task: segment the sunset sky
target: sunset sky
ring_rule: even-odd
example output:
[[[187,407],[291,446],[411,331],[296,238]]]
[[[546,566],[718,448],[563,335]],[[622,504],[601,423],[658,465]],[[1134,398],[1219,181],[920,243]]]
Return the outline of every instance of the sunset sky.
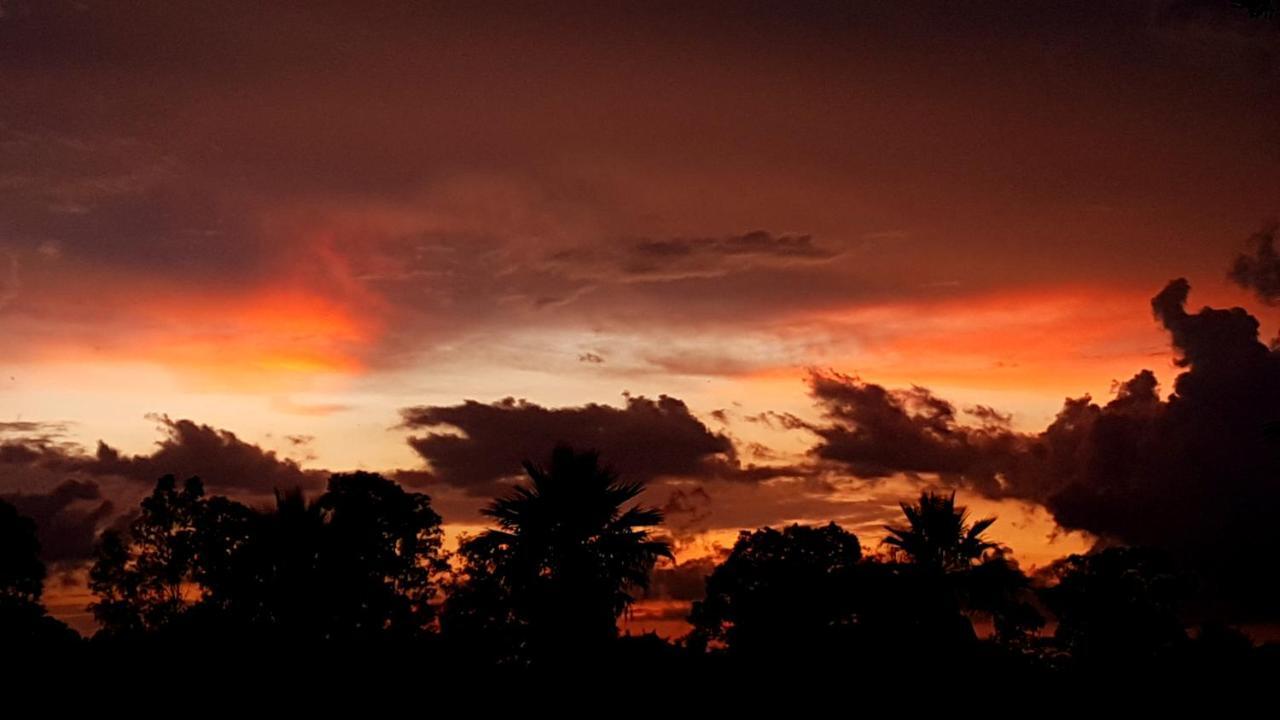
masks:
[[[822,382],[899,390],[898,406],[950,401],[956,426],[1028,437],[1049,427],[1069,396],[1104,403],[1141,369],[1154,371],[1162,398],[1172,392],[1178,355],[1150,302],[1175,277],[1190,281],[1188,308],[1242,306],[1259,321],[1264,343],[1280,330],[1280,310],[1227,279],[1231,262],[1280,213],[1280,35],[1274,22],[1250,18],[1224,1],[702,3],[667,4],[247,2],[0,0],[0,490],[41,508],[64,567],[74,569],[92,535],[131,508],[160,473],[203,474],[213,490],[261,500],[279,483],[319,487],[321,472],[359,468],[385,472],[430,496],[454,532],[482,525],[477,510],[519,471],[518,461],[562,441],[598,448],[622,471],[650,481],[647,502],[662,506],[690,564],[730,543],[739,527],[838,520],[873,548],[898,501],[932,485],[954,486],[975,512],[1001,516],[991,533],[1029,567],[1094,544],[1085,522],[1063,530],[1040,495],[993,492],[947,464],[855,460],[818,450],[826,423],[845,423]]]

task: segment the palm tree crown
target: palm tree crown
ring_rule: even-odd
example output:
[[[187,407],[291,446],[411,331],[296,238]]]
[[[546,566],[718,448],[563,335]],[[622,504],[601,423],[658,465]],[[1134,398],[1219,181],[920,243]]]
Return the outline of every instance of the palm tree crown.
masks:
[[[669,542],[654,538],[648,529],[663,522],[660,510],[636,505],[626,506],[643,491],[642,483],[621,481],[613,471],[601,465],[595,452],[576,452],[562,445],[554,450],[549,466],[541,467],[528,462],[524,465],[529,481],[481,511],[495,521],[499,529],[488,530],[470,542],[469,553],[489,557],[498,565],[515,603],[523,609],[528,621],[556,625],[566,632],[565,623],[581,626],[577,630],[590,633],[586,625],[616,633],[614,622],[634,602],[633,591],[648,588],[650,573],[658,558],[673,558]]]
[[[994,517],[981,519],[969,524],[967,508],[955,506],[955,494],[944,495],[924,491],[915,504],[899,503],[908,522],[905,526],[885,525],[889,535],[882,541],[918,565],[946,572],[963,570],[984,559],[990,552],[998,549],[998,544],[986,540],[981,536],[996,521]]]

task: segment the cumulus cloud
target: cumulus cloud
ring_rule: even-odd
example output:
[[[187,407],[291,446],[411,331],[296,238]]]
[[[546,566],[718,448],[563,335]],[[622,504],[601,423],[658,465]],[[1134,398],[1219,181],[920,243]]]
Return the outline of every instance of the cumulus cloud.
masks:
[[[294,487],[315,488],[322,483],[323,473],[303,470],[296,461],[278,456],[275,452],[244,441],[231,432],[183,419],[175,420],[163,415],[159,420],[167,436],[158,442],[156,450],[152,454],[128,456],[101,442],[94,457],[78,461],[83,469],[93,474],[118,475],[149,484],[162,475],[200,476],[210,490],[225,492],[268,492],[273,489]]]
[[[1042,502],[1062,528],[1087,531],[1107,541],[1161,547],[1173,551],[1207,574],[1220,593],[1212,600],[1228,604],[1233,611],[1275,615],[1280,609],[1276,584],[1262,568],[1280,551],[1280,542],[1270,529],[1280,514],[1280,353],[1259,342],[1259,323],[1242,308],[1186,310],[1190,284],[1178,278],[1151,299],[1154,314],[1168,332],[1182,369],[1167,400],[1161,400],[1156,374],[1145,369],[1119,385],[1115,397],[1102,406],[1088,397],[1068,399],[1051,425],[1038,434],[1012,432],[1002,423],[960,424],[954,406],[922,388],[891,390],[847,376],[816,374],[811,379],[813,395],[825,412],[826,422],[810,427],[821,439],[812,453],[857,475],[873,479],[896,473],[936,474],[944,482],[966,485],[990,497],[1010,497]],[[984,410],[976,416],[985,421],[991,414]]]
[[[1250,238],[1250,252],[1237,255],[1228,272],[1228,277],[1234,282],[1244,288],[1253,291],[1259,299],[1269,304],[1280,302],[1280,259],[1274,246],[1277,225],[1273,224]]]
[[[432,480],[482,493],[494,492],[500,481],[519,475],[522,460],[541,460],[558,442],[598,451],[621,475],[644,482],[663,477],[693,477],[707,479],[761,480],[787,473],[788,469],[741,464],[731,438],[710,430],[681,400],[664,395],[655,400],[643,397],[627,397],[624,408],[598,404],[550,409],[524,400],[509,398],[490,404],[471,401],[451,406],[422,406],[403,409],[404,427],[429,432],[409,439],[409,444],[429,464]]]
[[[814,373],[810,377],[811,392],[823,410],[827,423],[809,426],[821,440],[812,452],[820,459],[840,463],[860,477],[877,478],[900,473],[935,473],[945,477],[964,476],[972,482],[990,483],[994,476],[994,468],[983,467],[987,457],[1000,457],[1017,438],[1002,429],[975,428],[959,424],[955,406],[920,387],[894,391],[847,375]]]
[[[51,444],[39,438],[23,438],[0,444],[0,463],[30,467],[49,472],[123,478],[147,486],[166,474],[201,477],[209,489],[222,492],[264,493],[278,487],[316,487],[321,483],[322,473],[304,470],[293,460],[279,457],[275,452],[241,440],[234,433],[184,419],[175,420],[164,416],[157,418],[165,435],[151,454],[127,455],[101,441],[92,455],[71,444]]]

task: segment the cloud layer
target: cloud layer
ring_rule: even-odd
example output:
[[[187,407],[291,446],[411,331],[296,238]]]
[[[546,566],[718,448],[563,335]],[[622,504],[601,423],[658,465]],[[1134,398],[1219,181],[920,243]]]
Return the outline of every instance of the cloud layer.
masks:
[[[768,3],[603,12],[595,8],[508,10],[480,2],[452,8],[389,1],[370,13],[327,2],[295,8],[249,2],[80,3],[69,0],[9,0],[0,21],[0,113],[0,327],[15,337],[0,359],[139,360],[243,385],[264,375],[400,367],[444,341],[475,333],[533,327],[565,329],[761,330],[840,306],[990,290],[1017,282],[1125,281],[1220,255],[1216,240],[1153,257],[1142,249],[1177,227],[1198,238],[1230,237],[1230,230],[1193,212],[1205,204],[1237,219],[1275,211],[1265,185],[1269,119],[1275,116],[1274,45],[1265,25],[1196,3],[1011,11],[1001,3],[942,9],[924,1],[782,10]]]

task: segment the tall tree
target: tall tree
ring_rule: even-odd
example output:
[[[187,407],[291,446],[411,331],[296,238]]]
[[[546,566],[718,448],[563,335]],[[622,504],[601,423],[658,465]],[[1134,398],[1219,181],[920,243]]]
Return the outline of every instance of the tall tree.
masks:
[[[309,504],[300,490],[277,491],[275,509],[254,513],[243,543],[238,548],[228,544],[237,534],[237,517],[211,511],[220,499],[212,498],[200,536],[210,538],[205,545],[223,551],[204,554],[199,576],[207,586],[203,605],[217,609],[228,621],[250,628],[259,638],[274,637],[286,642],[365,641],[417,635],[424,632],[434,617],[439,578],[447,569],[442,550],[441,520],[425,494],[407,492],[397,484],[375,473],[358,472],[331,476],[326,492]]]
[[[320,603],[326,614],[327,637],[367,637],[384,631],[401,634],[415,634],[424,630],[436,613],[437,578],[448,568],[441,551],[443,535],[440,516],[432,509],[428,495],[406,492],[401,486],[375,473],[357,472],[332,475],[326,493],[315,503],[322,525],[318,564],[323,593]]]
[[[1178,615],[1180,603],[1186,599],[1190,586],[1165,555],[1151,549],[1115,547],[1087,555],[1072,555],[1055,563],[1050,569],[1051,584],[1040,593],[1057,620],[1054,639],[1078,664],[1115,666],[1167,657],[1187,640],[1185,629]]]
[[[747,661],[751,667],[781,665],[790,671],[800,667],[818,671],[882,672],[885,667],[921,672],[963,673],[974,657],[976,641],[970,621],[962,614],[952,576],[877,557],[863,558],[857,538],[833,523],[823,527],[790,526],[780,530],[769,528],[742,533],[728,556],[707,578],[705,599],[694,603],[690,617],[694,630],[689,639],[692,648],[723,648],[729,661]]]
[[[63,649],[78,639],[76,633],[62,623],[48,616],[41,602],[46,569],[39,555],[40,549],[34,521],[20,514],[11,503],[0,500],[0,654],[6,654],[17,648],[49,651]],[[6,660],[17,660],[9,656]]]
[[[995,516],[970,522],[967,508],[955,504],[955,493],[943,494],[924,491],[915,503],[899,503],[907,521],[905,525],[885,525],[888,534],[882,542],[893,549],[893,554],[916,571],[922,592],[934,598],[938,606],[937,617],[941,619],[961,611],[989,616],[993,623],[997,639],[1011,645],[1024,645],[1030,633],[1043,625],[1043,620],[1033,606],[1029,580],[1000,544],[985,539],[985,533],[996,521]]]
[[[769,528],[741,533],[728,557],[716,567],[706,582],[706,598],[693,604],[690,620],[695,628],[691,640],[700,647],[721,643],[738,655],[763,657],[809,655],[822,649],[834,649],[848,641],[849,632],[859,620],[862,596],[861,547],[857,537],[833,523],[820,527],[792,525],[780,530]]]
[[[275,490],[275,508],[254,513],[246,543],[223,565],[206,569],[204,576],[208,589],[205,601],[237,626],[249,628],[260,637],[273,635],[284,639],[299,640],[321,637],[324,633],[322,604],[326,597],[320,575],[320,560],[324,529],[323,519],[317,504],[307,502],[301,489]],[[207,544],[216,544],[216,536],[223,534],[211,529],[203,534]]]
[[[201,599],[199,554],[201,525],[206,507],[202,482],[197,478],[188,478],[179,489],[175,476],[166,475],[158,481],[151,495],[142,501],[139,515],[130,525],[126,533],[107,530],[100,539],[90,573],[90,589],[98,598],[90,607],[105,634],[114,635],[168,628]]]
[[[547,467],[524,463],[529,482],[490,504],[483,512],[498,525],[461,546],[464,581],[448,612],[453,627],[484,628],[509,633],[515,646],[509,649],[511,656],[534,657],[558,656],[563,658],[588,651],[617,636],[616,620],[635,600],[634,592],[647,588],[652,569],[659,558],[673,558],[669,544],[652,536],[650,529],[662,523],[661,511],[631,503],[643,492],[643,484],[620,480],[612,470],[601,465],[596,452],[577,452],[564,445],[556,448]]]
[[[46,569],[39,557],[40,546],[37,539],[36,526],[32,520],[21,515],[11,503],[0,500],[0,601],[29,603],[38,602],[42,594]]]

